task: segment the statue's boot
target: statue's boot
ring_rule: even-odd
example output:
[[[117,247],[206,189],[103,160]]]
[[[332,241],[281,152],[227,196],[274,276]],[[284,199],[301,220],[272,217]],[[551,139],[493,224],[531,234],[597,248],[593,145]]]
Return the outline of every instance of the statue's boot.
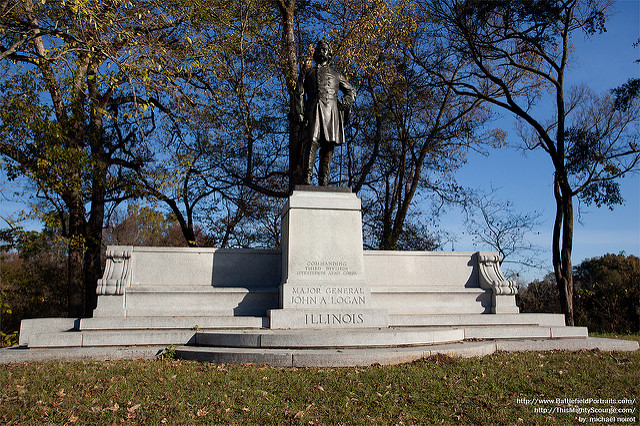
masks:
[[[316,140],[307,146],[309,147],[305,151],[305,159],[303,175],[304,181],[302,182],[306,185],[311,185],[314,164],[319,144]]]
[[[327,186],[329,182],[330,166],[332,156],[334,148],[334,144],[330,143],[325,143],[321,149],[320,154],[320,160],[318,178],[318,182],[319,186]]]

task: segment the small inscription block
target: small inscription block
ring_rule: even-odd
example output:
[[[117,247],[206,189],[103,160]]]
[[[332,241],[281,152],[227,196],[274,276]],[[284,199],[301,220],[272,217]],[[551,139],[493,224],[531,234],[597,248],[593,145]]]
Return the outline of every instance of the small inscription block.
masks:
[[[299,279],[309,277],[315,277],[319,276],[328,278],[356,276],[357,272],[354,267],[350,266],[348,262],[335,260],[310,260],[305,263],[303,268],[299,268],[294,275]]]
[[[295,191],[288,200],[282,212],[282,231],[281,236],[282,258],[282,282],[292,283],[303,282],[330,283],[334,281],[349,281],[358,282],[364,280],[361,203],[355,194],[339,192],[313,192]]]
[[[370,298],[370,288],[363,283],[361,284],[312,284],[293,283],[283,285],[281,290],[283,298],[282,303],[284,308],[346,308],[351,307],[364,308],[369,306]]]
[[[378,327],[388,327],[388,322],[387,311],[379,309],[279,309],[279,310],[269,310],[270,324],[270,329],[291,329],[306,328],[313,329],[336,328],[355,328]]]

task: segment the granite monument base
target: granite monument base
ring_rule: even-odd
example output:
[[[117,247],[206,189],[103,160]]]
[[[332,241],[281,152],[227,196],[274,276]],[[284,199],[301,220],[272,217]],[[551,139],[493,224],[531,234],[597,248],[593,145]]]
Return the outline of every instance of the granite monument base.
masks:
[[[636,350],[637,342],[627,348],[588,339],[586,327],[565,327],[562,314],[520,314],[515,302],[516,284],[502,276],[496,252],[416,252],[362,251],[360,200],[346,189],[298,188],[282,209],[282,242],[280,250],[225,250],[206,248],[174,248],[109,246],[104,277],[98,282],[98,306],[92,318],[22,320],[19,345],[36,351],[81,349],[85,350],[162,345],[188,345],[176,351],[181,357],[222,362],[251,362],[298,366],[321,365],[358,365],[405,362],[433,353],[486,354],[503,347],[499,342],[522,341],[523,345],[510,345],[510,349],[543,347],[589,349],[597,345],[615,350]]]

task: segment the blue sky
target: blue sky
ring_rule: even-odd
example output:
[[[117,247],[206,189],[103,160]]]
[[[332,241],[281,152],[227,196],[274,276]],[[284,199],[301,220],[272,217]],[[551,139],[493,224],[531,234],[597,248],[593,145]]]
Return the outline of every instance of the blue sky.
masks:
[[[545,251],[541,257],[547,270],[527,270],[522,277],[526,280],[543,277],[546,272],[552,271],[551,260],[551,234],[555,210],[552,187],[552,167],[548,155],[542,151],[528,151],[525,155],[521,150],[505,148],[492,151],[488,157],[473,153],[457,176],[459,183],[472,188],[488,190],[492,187],[499,189],[497,196],[502,199],[511,201],[519,212],[542,211],[542,224],[529,239]],[[583,82],[597,93],[609,90],[622,84],[632,77],[640,77],[640,64],[634,62],[640,55],[640,49],[633,47],[633,43],[640,37],[640,0],[623,0],[615,3],[616,14],[607,21],[607,33],[595,35],[588,39],[580,34],[574,39],[575,51],[572,65],[567,77],[567,86]],[[574,228],[574,243],[572,260],[575,265],[585,259],[610,253],[640,254],[640,176],[636,174],[625,177],[620,183],[625,203],[611,211],[607,208],[588,207],[582,206],[580,218],[576,208],[576,222]],[[463,228],[460,216],[453,211],[442,219],[441,229],[459,235]],[[469,238],[464,236],[446,246],[444,250],[471,251],[489,248],[473,246]],[[516,146],[519,142],[517,133],[508,130],[508,144]],[[512,116],[502,114],[507,127],[513,123]]]

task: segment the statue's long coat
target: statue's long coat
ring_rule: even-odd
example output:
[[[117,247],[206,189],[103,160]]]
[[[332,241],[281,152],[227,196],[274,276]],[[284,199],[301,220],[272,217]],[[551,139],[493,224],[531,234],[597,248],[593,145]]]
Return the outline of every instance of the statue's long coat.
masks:
[[[344,141],[344,117],[338,106],[337,96],[339,91],[345,93],[341,101],[347,108],[355,102],[356,91],[352,85],[347,82],[343,75],[327,66],[316,66],[301,71],[296,88],[296,114],[303,114],[306,124],[307,137],[311,140],[325,141],[341,145]]]

